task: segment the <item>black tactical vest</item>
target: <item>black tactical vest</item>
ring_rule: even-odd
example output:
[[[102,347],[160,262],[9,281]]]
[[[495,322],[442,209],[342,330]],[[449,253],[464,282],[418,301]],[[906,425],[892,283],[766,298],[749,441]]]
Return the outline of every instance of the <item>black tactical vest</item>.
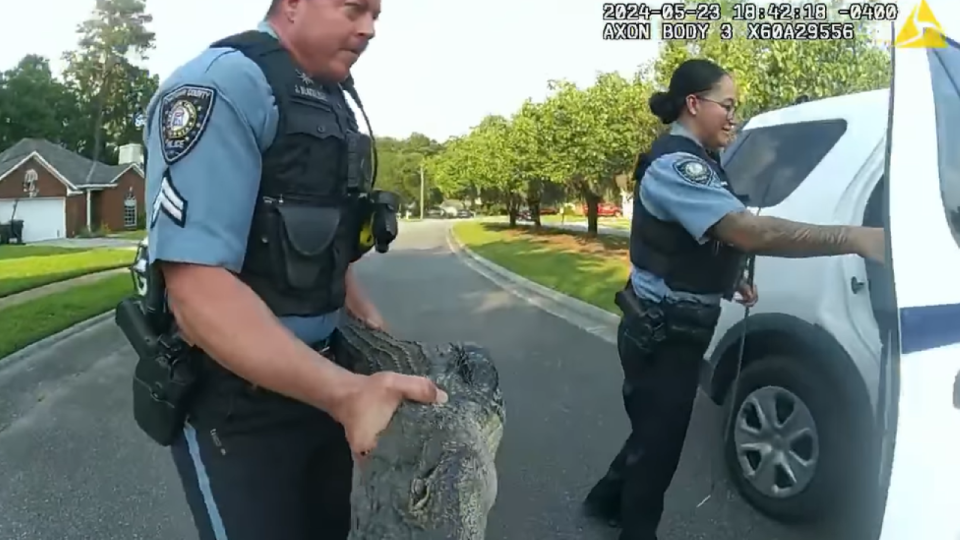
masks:
[[[721,179],[725,187],[733,193],[727,181],[727,176],[716,158],[695,142],[687,137],[669,134],[660,137],[653,144],[649,153],[640,158],[635,172],[634,211],[631,228],[630,258],[633,265],[661,277],[672,290],[700,294],[720,294],[727,298],[731,297],[743,270],[744,254],[735,248],[716,240],[711,240],[701,245],[679,223],[660,220],[645,209],[640,200],[640,183],[651,162],[664,155],[680,152],[688,153],[702,158]]]
[[[249,31],[226,38],[211,46],[235,48],[260,66],[273,91],[279,113],[276,139],[263,154],[260,186],[240,278],[260,297],[277,316],[313,316],[331,312],[343,306],[345,297],[345,274],[348,266],[356,257],[360,223],[357,208],[357,191],[364,189],[356,157],[359,134],[357,121],[339,85],[323,85],[315,82],[298,69],[289,53],[271,35],[258,31]]]

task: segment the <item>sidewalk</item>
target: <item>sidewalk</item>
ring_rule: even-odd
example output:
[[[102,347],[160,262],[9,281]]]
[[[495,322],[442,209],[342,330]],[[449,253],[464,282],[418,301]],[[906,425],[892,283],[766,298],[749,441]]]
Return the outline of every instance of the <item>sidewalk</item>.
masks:
[[[11,295],[6,297],[0,298],[0,310],[51,294],[69,289],[75,286],[91,283],[122,273],[129,273],[128,269],[126,267],[116,269],[98,272],[89,274],[75,278],[46,285]]]

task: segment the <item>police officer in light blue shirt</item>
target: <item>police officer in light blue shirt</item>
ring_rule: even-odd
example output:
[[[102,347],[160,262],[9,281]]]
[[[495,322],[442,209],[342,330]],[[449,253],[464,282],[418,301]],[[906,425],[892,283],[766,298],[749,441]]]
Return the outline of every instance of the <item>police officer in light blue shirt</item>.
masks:
[[[150,259],[163,272],[168,303],[180,335],[194,348],[205,373],[182,433],[171,448],[201,540],[293,540],[346,539],[349,528],[352,459],[369,451],[403,398],[432,404],[447,398],[429,379],[389,373],[360,376],[329,353],[329,342],[344,307],[377,328],[384,324],[378,311],[363,294],[350,266],[363,254],[357,248],[360,221],[354,191],[364,184],[362,154],[368,149],[346,96],[360,104],[348,72],[372,38],[381,0],[274,0],[260,28],[221,40],[176,70],[163,84],[149,106],[145,131]]]
[[[585,508],[588,515],[622,527],[620,540],[655,540],[663,509],[665,493],[677,468],[696,395],[700,363],[713,335],[723,299],[732,299],[749,306],[758,300],[756,288],[742,280],[747,254],[793,257],[812,257],[853,253],[882,262],[885,248],[883,230],[863,227],[820,226],[751,214],[732,190],[717,154],[733,140],[737,92],[733,79],[717,65],[704,59],[687,60],[672,74],[669,90],[652,95],[649,109],[670,128],[638,159],[630,251],[631,267],[630,280],[616,300],[623,313],[618,330],[618,350],[624,372],[623,397],[632,431],[608,470],[586,497]]]

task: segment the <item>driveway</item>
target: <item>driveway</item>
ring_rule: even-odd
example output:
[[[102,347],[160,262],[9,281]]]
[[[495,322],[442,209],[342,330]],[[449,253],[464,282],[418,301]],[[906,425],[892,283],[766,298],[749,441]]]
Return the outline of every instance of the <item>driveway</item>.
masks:
[[[611,345],[511,295],[465,266],[446,246],[444,222],[405,223],[403,233],[389,254],[369,256],[361,266],[361,276],[395,333],[410,338],[433,341],[471,340],[487,346],[496,355],[507,406],[507,425],[499,456],[499,496],[489,522],[488,540],[615,539],[615,531],[587,523],[578,516],[579,502],[620,446],[627,426],[620,402],[620,369]],[[110,323],[88,331],[48,349],[31,360],[0,369],[0,510],[0,539],[67,540],[196,539],[167,451],[153,445],[136,428],[130,416],[130,375],[134,356]],[[860,540],[856,534],[827,525],[815,530],[789,529],[761,518],[727,488],[716,452],[717,409],[702,399],[689,434],[681,467],[668,499],[661,540],[806,540]],[[719,478],[711,500],[696,508],[710,491],[712,474]]]

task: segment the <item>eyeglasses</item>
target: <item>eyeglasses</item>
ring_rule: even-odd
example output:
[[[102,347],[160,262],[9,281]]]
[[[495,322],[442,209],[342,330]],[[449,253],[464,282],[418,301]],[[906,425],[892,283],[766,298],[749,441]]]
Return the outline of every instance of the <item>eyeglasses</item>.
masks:
[[[696,97],[701,100],[709,102],[716,104],[725,110],[729,118],[733,118],[735,115],[737,109],[737,105],[718,101],[697,95]]]

